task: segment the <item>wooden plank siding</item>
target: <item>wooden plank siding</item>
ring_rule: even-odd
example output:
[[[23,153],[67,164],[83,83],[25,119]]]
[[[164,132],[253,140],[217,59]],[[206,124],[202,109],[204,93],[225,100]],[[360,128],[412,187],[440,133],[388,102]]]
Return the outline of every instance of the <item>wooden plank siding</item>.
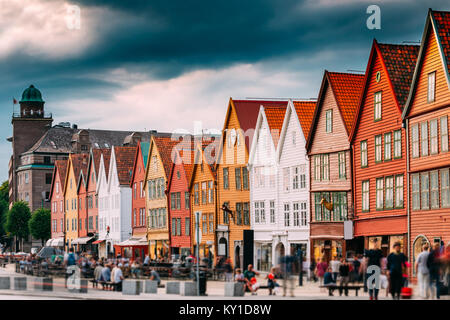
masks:
[[[359,122],[353,141],[355,212],[356,216],[354,233],[355,237],[372,234],[383,235],[406,234],[407,230],[406,209],[405,201],[406,197],[406,187],[403,188],[403,194],[404,204],[403,208],[377,211],[376,206],[376,178],[393,176],[402,174],[404,178],[404,187],[406,183],[406,148],[405,131],[402,127],[401,111],[398,106],[386,71],[377,50],[373,51],[372,65],[368,70],[367,78],[368,84],[362,101]],[[382,91],[382,119],[374,122],[374,93]],[[393,134],[394,130],[401,130],[401,139],[402,143],[401,158],[394,160],[393,151],[394,143]],[[369,180],[369,212],[362,212],[362,184],[364,180]],[[384,133],[392,132],[391,146],[392,156],[390,161],[384,161]],[[382,145],[382,163],[375,163],[375,135],[383,134]],[[361,143],[367,139],[368,167],[361,168]],[[381,75],[381,79],[377,84],[376,77],[378,71]],[[370,219],[372,223],[368,223],[365,219]],[[380,218],[380,222],[374,222]],[[388,229],[383,227],[389,225]]]

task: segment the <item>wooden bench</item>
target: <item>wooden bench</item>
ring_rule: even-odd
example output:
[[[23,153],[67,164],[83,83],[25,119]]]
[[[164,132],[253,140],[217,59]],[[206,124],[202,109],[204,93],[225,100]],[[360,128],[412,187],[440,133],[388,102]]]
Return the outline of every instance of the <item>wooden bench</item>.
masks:
[[[327,288],[330,296],[333,296],[332,291],[337,290],[335,289],[339,290],[340,295],[342,295],[342,292],[346,290],[354,290],[355,292],[355,296],[359,296],[358,295],[359,290],[364,288],[364,286],[362,285],[354,285],[342,286],[334,284],[329,284],[331,285],[323,285],[319,287],[322,288]]]

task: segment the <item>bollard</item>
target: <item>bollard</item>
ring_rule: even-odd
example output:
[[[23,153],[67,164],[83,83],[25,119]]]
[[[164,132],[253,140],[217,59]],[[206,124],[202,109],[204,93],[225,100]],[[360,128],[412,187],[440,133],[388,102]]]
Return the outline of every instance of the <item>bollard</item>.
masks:
[[[0,277],[0,289],[10,289],[11,287],[11,281],[10,277],[2,276],[4,277]]]
[[[197,284],[198,283],[194,282],[185,281],[180,283],[180,295],[185,296],[197,296]]]
[[[166,294],[180,294],[180,282],[167,282],[166,285]]]
[[[239,282],[226,282],[225,285],[225,296],[244,296],[245,294],[245,287],[243,283]]]
[[[154,280],[145,280],[145,288],[144,292],[147,293],[157,294],[158,286],[158,282]]]
[[[138,280],[124,280],[122,283],[122,294],[125,295],[140,295],[141,291],[141,282]]]
[[[72,293],[88,293],[88,280],[86,279],[78,279],[80,280],[75,280],[75,283],[71,284],[68,283],[68,291]]]
[[[14,290],[27,290],[27,278],[25,277],[14,277]]]
[[[44,277],[35,277],[33,281],[34,286],[34,290],[41,291],[53,291],[53,280],[52,278]]]

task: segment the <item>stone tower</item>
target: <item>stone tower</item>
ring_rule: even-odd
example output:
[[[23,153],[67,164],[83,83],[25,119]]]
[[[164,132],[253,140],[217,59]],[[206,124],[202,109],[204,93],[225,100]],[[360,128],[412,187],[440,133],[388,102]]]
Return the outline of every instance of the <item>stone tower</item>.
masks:
[[[45,114],[44,109],[44,102],[40,91],[31,84],[27,89],[24,90],[20,102],[20,113],[14,112],[12,116],[13,136],[8,139],[12,144],[13,153],[9,165],[9,193],[10,207],[13,202],[18,201],[17,188],[17,176],[16,171],[20,165],[20,155],[32,147],[46,132],[52,125],[53,120],[51,114]]]

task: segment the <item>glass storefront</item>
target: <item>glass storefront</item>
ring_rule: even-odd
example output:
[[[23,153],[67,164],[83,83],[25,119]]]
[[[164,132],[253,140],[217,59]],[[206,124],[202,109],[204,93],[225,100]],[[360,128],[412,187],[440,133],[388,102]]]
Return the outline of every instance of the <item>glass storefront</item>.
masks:
[[[343,240],[314,240],[313,245],[313,257],[316,262],[320,259],[325,258],[327,262],[331,260],[335,257],[341,258],[343,255]]]
[[[267,244],[262,244],[258,247],[257,248],[257,270],[262,271],[266,271],[268,272],[272,266],[272,244],[270,243],[265,243]]]

